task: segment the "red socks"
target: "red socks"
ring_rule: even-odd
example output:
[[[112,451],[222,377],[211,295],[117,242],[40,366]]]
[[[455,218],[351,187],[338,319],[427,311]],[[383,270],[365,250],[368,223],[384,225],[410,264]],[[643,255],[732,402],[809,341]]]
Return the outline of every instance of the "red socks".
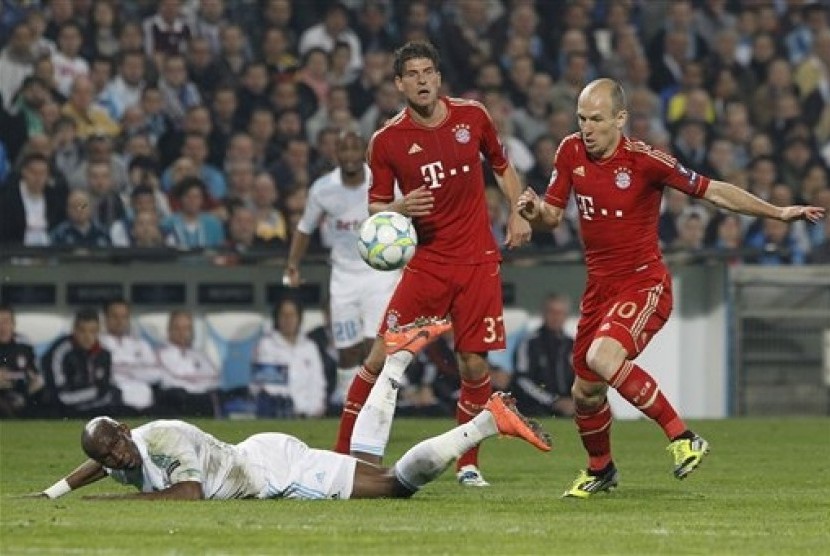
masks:
[[[623,397],[650,418],[658,423],[670,440],[675,438],[686,430],[686,425],[660,390],[654,378],[641,368],[630,361],[625,361],[612,377],[609,383]]]
[[[478,381],[468,382],[462,379],[460,395],[456,410],[456,417],[458,425],[468,422],[479,413],[480,413],[492,394],[492,388],[489,373]],[[466,465],[478,465],[478,445],[465,453],[457,460],[457,468],[459,469]]]
[[[575,412],[574,419],[580,435],[581,440],[589,457],[589,469],[593,471],[603,470],[611,461],[610,432],[612,417],[610,406],[606,400],[602,405],[596,408],[588,408],[577,405]]]
[[[372,388],[378,376],[372,374],[362,365],[354,378],[347,393],[346,400],[342,411],[341,416],[337,440],[334,450],[335,452],[348,455],[350,452],[350,443],[353,430],[358,413],[367,399]]]

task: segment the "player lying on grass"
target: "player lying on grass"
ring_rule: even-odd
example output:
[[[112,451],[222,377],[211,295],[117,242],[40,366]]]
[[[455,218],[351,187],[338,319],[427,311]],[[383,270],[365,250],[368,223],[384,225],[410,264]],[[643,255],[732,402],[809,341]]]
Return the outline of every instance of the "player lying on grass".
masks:
[[[200,499],[271,498],[327,499],[410,497],[423,486],[436,478],[459,456],[483,440],[500,434],[522,438],[542,451],[551,450],[551,437],[534,422],[523,417],[516,408],[514,399],[507,393],[494,393],[480,414],[470,421],[440,435],[423,441],[412,448],[391,468],[384,468],[349,456],[311,448],[295,437],[278,433],[256,434],[236,445],[226,443],[188,423],[176,420],[156,420],[131,430],[127,425],[103,416],[92,419],[84,427],[81,440],[82,448],[90,459],[39,495],[55,498],[109,476],[121,483],[134,486],[141,492],[108,494],[86,498],[131,498],[193,500]]]

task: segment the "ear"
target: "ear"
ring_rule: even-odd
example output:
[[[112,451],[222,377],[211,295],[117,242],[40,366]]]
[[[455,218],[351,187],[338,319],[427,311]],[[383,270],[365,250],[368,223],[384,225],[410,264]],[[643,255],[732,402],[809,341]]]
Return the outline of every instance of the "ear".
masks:
[[[395,76],[394,81],[396,87],[399,93],[403,93],[403,85],[402,80],[400,76]]]
[[[617,116],[616,126],[619,130],[623,129],[626,124],[628,118],[628,114],[627,110],[621,110]]]

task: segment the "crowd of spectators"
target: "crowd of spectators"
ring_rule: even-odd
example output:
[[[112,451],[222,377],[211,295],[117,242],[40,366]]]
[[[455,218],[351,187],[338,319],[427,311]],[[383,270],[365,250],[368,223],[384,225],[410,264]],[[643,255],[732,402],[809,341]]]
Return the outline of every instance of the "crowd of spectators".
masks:
[[[353,129],[367,138],[402,107],[392,74],[391,53],[406,40],[428,39],[440,47],[445,94],[477,99],[487,106],[515,165],[531,188],[545,190],[558,141],[575,130],[575,97],[586,82],[602,74],[621,80],[629,95],[629,135],[669,151],[691,169],[744,186],[761,197],[783,203],[830,204],[830,22],[828,2],[807,0],[565,0],[558,2],[523,0],[160,0],[31,0],[2,3],[0,22],[0,196],[0,244],[23,246],[178,248],[241,253],[286,249],[311,182],[334,167],[334,142],[340,130]],[[666,199],[659,235],[666,250],[736,252],[731,261],[766,264],[827,262],[828,226],[733,220],[705,204],[682,197]],[[573,210],[568,225],[533,239],[539,248],[579,249]],[[504,234],[505,201],[493,190],[490,203],[494,234]]]
[[[690,169],[739,185],[779,205],[801,202],[830,208],[830,3],[826,0],[564,0],[31,0],[19,2],[0,1],[0,247],[113,248],[200,250],[222,254],[211,260],[226,263],[249,253],[285,253],[312,182],[335,167],[335,140],[343,129],[368,137],[402,108],[391,65],[393,50],[408,40],[428,40],[439,46],[444,94],[478,100],[488,108],[511,159],[529,187],[544,192],[560,140],[577,130],[574,109],[578,93],[587,82],[602,75],[618,79],[628,92],[629,135],[671,153]],[[0,415],[16,415],[29,399],[72,415],[99,411],[99,403],[129,412],[222,414],[217,369],[193,350],[193,314],[178,310],[171,315],[169,344],[162,350],[142,345],[130,327],[129,306],[115,302],[102,311],[79,311],[70,333],[40,360],[13,340],[13,312],[0,308],[0,346],[4,362],[0,379]],[[735,264],[789,265],[830,262],[830,218],[817,225],[758,220],[720,212],[710,205],[667,188],[658,233],[665,251],[719,256]],[[296,328],[303,311],[289,303],[274,309],[272,330],[257,346],[250,388],[245,390],[247,410],[269,416],[325,414],[330,362],[323,330],[317,331],[318,361]],[[401,410],[445,412],[453,406],[456,382],[449,344],[441,341],[421,357],[408,377]],[[294,403],[284,377],[292,362],[279,359],[289,351],[310,364],[315,394]],[[570,207],[566,221],[553,232],[533,235],[536,249],[579,250],[576,210]],[[494,234],[503,239],[508,208],[491,178],[486,195]],[[522,346],[519,378],[534,375],[532,343]],[[525,395],[546,406],[563,393],[535,391],[525,379]]]

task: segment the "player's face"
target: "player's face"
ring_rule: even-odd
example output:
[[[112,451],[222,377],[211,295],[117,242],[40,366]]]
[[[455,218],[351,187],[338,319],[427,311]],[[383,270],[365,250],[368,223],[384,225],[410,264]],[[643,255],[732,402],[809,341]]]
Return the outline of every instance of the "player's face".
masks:
[[[93,321],[80,321],[73,326],[73,338],[76,344],[84,350],[91,350],[98,340],[100,327],[97,321],[91,320]]]
[[[4,310],[0,310],[0,342],[7,343],[14,337],[15,327],[14,316],[10,311]]]
[[[614,113],[610,94],[603,91],[594,90],[580,96],[577,109],[578,122],[583,141],[589,154],[596,158],[605,158],[612,155],[617,146],[626,117],[626,113],[624,110]]]
[[[427,107],[437,102],[438,94],[441,83],[441,76],[431,59],[426,58],[416,58],[405,61],[402,76],[396,77],[395,82],[399,91],[403,93],[409,104],[415,107]]]
[[[96,458],[96,461],[106,467],[113,469],[134,469],[140,467],[141,463],[141,455],[136,445],[132,440],[128,429],[123,424],[117,428],[117,433],[107,440],[107,444],[104,448],[101,456]]]
[[[120,304],[113,304],[108,309],[105,316],[107,331],[111,334],[118,336],[122,336],[129,333],[130,325],[130,314],[129,309],[126,305]]]
[[[357,136],[349,135],[339,140],[337,146],[337,156],[338,162],[343,172],[348,175],[353,175],[359,172],[362,168],[364,156],[364,151],[362,142]]]

